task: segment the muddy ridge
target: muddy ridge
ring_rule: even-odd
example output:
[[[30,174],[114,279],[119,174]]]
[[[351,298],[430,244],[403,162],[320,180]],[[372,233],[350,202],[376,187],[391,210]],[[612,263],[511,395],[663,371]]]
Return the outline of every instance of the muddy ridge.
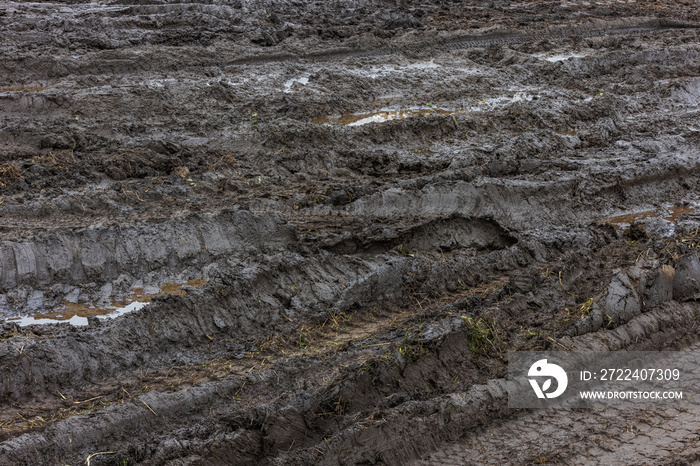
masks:
[[[307,1],[226,0],[191,2],[97,1],[4,2],[0,7],[0,411],[0,465],[267,464],[271,465],[592,464],[600,462],[690,464],[699,457],[694,412],[662,408],[645,411],[572,410],[566,414],[508,409],[505,387],[508,350],[650,350],[696,348],[700,290],[700,124],[700,15],[692,2],[652,1]]]

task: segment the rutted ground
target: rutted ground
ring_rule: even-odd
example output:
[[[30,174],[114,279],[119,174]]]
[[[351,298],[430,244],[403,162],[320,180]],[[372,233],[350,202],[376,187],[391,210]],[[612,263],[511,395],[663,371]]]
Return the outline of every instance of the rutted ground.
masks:
[[[688,412],[608,413],[575,411],[555,421],[546,413],[509,411],[504,390],[506,351],[536,349],[654,349],[687,347],[695,342],[698,287],[700,52],[697,7],[681,2],[396,2],[266,2],[156,3],[122,2],[6,3],[0,6],[0,216],[0,311],[5,319],[0,336],[0,461],[4,464],[75,464],[90,458],[90,464],[433,464],[578,462],[606,454],[634,463],[651,461],[637,433],[655,437],[663,445],[653,462],[694,461],[696,450]],[[86,311],[88,325],[19,326],[16,316],[68,315]],[[113,320],[96,319],[100,309],[148,295],[150,304]],[[524,428],[531,425],[568,427],[543,443]]]

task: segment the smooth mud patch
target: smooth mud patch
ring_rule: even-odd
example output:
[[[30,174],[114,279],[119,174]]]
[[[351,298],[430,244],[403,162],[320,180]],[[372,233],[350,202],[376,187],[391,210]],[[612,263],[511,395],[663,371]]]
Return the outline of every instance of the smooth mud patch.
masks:
[[[638,212],[627,213],[596,220],[598,222],[612,225],[615,229],[621,231],[633,224],[633,223],[652,218],[658,218],[671,223],[676,223],[678,219],[681,215],[687,214],[695,211],[696,207],[690,207],[674,206],[666,209],[666,215],[661,215],[656,211],[649,210]]]
[[[182,296],[186,294],[185,286],[194,287],[200,287],[208,282],[203,279],[192,279],[185,282],[167,282],[152,290],[144,291],[144,288],[132,288],[130,301],[113,301],[109,306],[94,306],[87,304],[64,301],[62,307],[52,312],[36,313],[30,316],[8,319],[7,321],[23,326],[42,324],[67,323],[76,326],[88,325],[88,317],[93,316],[103,319],[112,319],[140,309],[150,303],[152,299],[159,296],[172,295]]]

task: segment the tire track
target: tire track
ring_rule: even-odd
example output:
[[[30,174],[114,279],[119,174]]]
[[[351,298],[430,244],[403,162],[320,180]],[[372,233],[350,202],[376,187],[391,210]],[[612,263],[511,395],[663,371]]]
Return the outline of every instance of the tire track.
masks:
[[[608,408],[602,409],[555,409],[529,410],[504,421],[489,424],[468,435],[461,441],[443,445],[432,453],[410,464],[414,466],[484,464],[568,464],[585,465],[608,464],[681,464],[675,460],[680,457],[696,459],[700,452],[698,431],[700,431],[699,405],[694,405],[691,409],[663,406],[640,409]],[[667,326],[678,325],[678,332],[683,334],[684,312],[698,313],[696,305],[686,305],[685,309],[660,309],[645,316],[655,322],[668,318]],[[601,341],[610,341],[607,350],[635,350],[653,339],[654,334],[635,334],[634,343],[618,347],[614,345],[616,330],[589,334]],[[584,351],[603,351],[607,349],[584,340],[584,347],[576,349]],[[698,342],[687,347],[686,351],[697,351],[700,347]],[[624,325],[630,333],[642,326]],[[565,343],[570,344],[570,339],[562,339]],[[636,320],[646,319],[642,316]]]
[[[298,55],[294,54],[282,54],[266,57],[250,57],[232,61],[227,65],[260,65],[274,63],[289,62],[343,60],[353,58],[375,57],[408,53],[425,52],[431,50],[451,51],[474,48],[480,48],[495,45],[510,45],[547,40],[552,41],[558,41],[570,38],[594,38],[609,35],[618,35],[636,36],[673,29],[700,28],[700,25],[662,19],[654,19],[630,24],[628,20],[622,23],[618,22],[601,27],[588,27],[584,26],[574,27],[572,33],[570,28],[558,28],[543,32],[526,33],[522,32],[502,32],[478,36],[468,36],[460,37],[443,42],[434,42],[412,47],[382,47],[374,49],[335,49]]]

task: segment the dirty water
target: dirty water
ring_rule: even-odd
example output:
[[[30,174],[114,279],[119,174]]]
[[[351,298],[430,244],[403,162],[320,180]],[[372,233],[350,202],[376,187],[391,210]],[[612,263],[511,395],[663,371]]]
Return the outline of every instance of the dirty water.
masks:
[[[45,324],[68,323],[75,326],[81,326],[88,325],[88,316],[94,316],[100,319],[113,319],[138,310],[149,304],[153,298],[168,295],[182,296],[186,294],[185,286],[192,287],[201,287],[208,282],[203,279],[192,279],[185,282],[166,282],[157,287],[149,287],[150,293],[145,292],[143,288],[137,287],[132,289],[130,301],[114,301],[108,306],[100,307],[87,304],[64,301],[62,307],[54,311],[42,313],[36,313],[30,316],[6,319],[8,322],[17,324],[21,327],[32,325]]]
[[[697,207],[673,206],[664,209],[665,213],[659,213],[658,211],[650,210],[622,214],[601,219],[596,220],[596,222],[609,224],[618,230],[623,230],[634,223],[647,219],[657,218],[670,223],[675,223],[682,215],[691,213],[696,211]]]
[[[308,84],[310,75],[305,75],[293,78],[287,80],[284,84],[284,92],[289,93],[293,92],[293,88],[296,83],[304,86]]]
[[[541,53],[532,55],[537,58],[543,59],[549,62],[556,62],[565,61],[574,58],[585,58],[589,54],[572,52],[570,53],[557,54]]]
[[[49,86],[41,85],[19,85],[17,86],[10,86],[0,87],[0,91],[5,92],[39,92],[44,90]]]
[[[384,110],[376,112],[360,114],[348,114],[337,117],[323,117],[312,120],[315,124],[334,123],[339,123],[346,126],[358,126],[373,123],[380,123],[393,120],[422,116],[426,117],[432,114],[447,115],[451,115],[462,112],[459,110],[453,110],[427,107],[429,108],[412,108],[405,110]]]
[[[374,123],[383,123],[388,121],[404,119],[420,116],[427,117],[434,114],[441,115],[455,115],[472,112],[485,111],[515,103],[520,103],[532,100],[534,95],[524,92],[518,92],[511,96],[501,96],[493,98],[484,98],[454,109],[431,106],[409,107],[405,109],[384,109],[374,112],[345,114],[338,116],[325,116],[312,119],[313,124],[328,124],[337,123],[346,126],[359,126]],[[394,98],[386,98],[381,100],[377,99],[373,102],[390,102]]]

